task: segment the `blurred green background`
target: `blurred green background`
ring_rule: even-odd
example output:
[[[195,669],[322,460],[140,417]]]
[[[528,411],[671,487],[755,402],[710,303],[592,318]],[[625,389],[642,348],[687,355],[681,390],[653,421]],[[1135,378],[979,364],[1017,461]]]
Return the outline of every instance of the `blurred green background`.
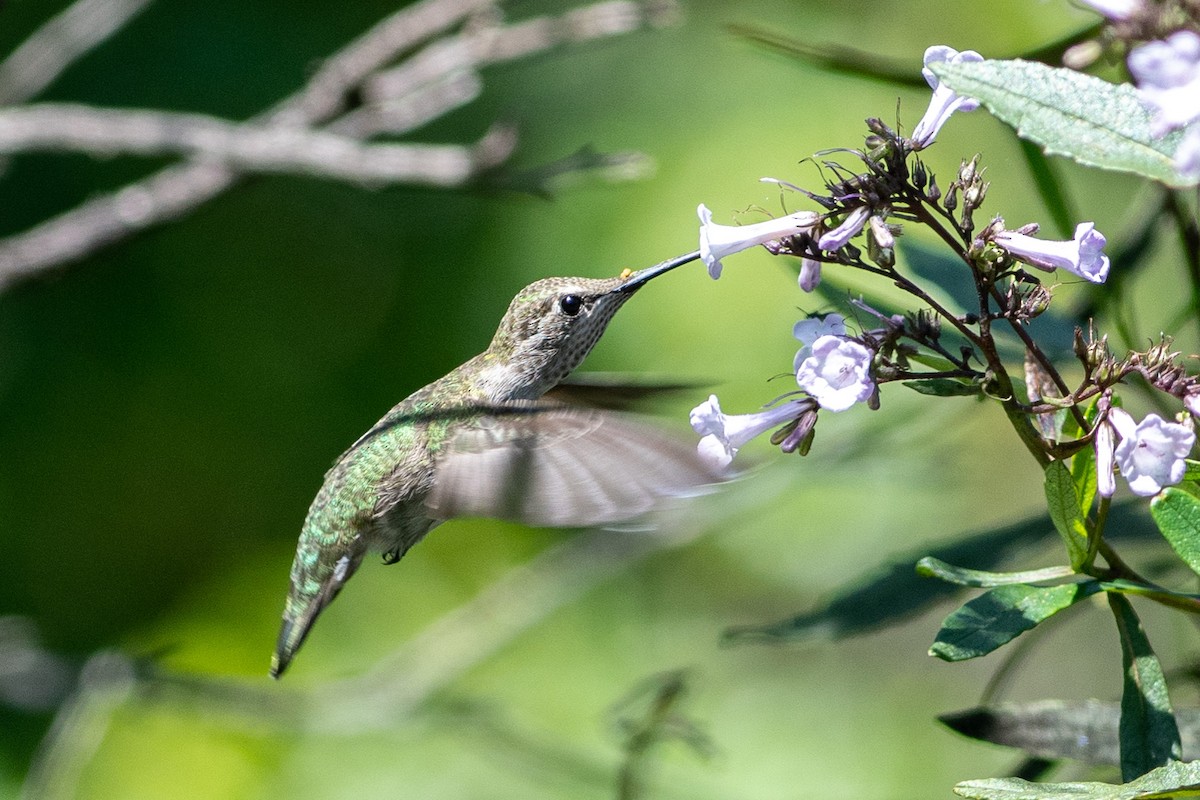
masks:
[[[167,670],[254,689],[246,702],[135,694],[84,726],[86,745],[49,782],[63,796],[95,798],[613,797],[627,752],[613,715],[641,713],[657,675],[685,667],[688,693],[675,708],[706,733],[714,752],[706,760],[678,741],[653,751],[645,797],[707,798],[948,796],[952,782],[1008,770],[1016,757],[940,729],[933,715],[974,704],[995,664],[946,665],[925,655],[940,618],[936,612],[880,633],[844,639],[824,633],[780,647],[720,644],[730,626],[771,622],[815,607],[881,563],[914,560],[926,547],[1023,519],[1043,506],[1039,474],[993,408],[886,387],[881,410],[824,416],[809,458],[782,457],[762,442],[746,449],[764,464],[752,477],[684,512],[691,541],[647,557],[528,618],[528,626],[487,645],[410,712],[372,722],[370,693],[332,694],[348,722],[332,731],[282,699],[356,676],[537,554],[582,535],[477,521],[448,523],[391,569],[370,560],[321,621],[284,682],[266,678],[297,533],[328,464],[397,400],[483,349],[513,293],[544,275],[609,276],[693,249],[700,201],[724,223],[752,204],[779,209],[778,192],[756,180],[769,175],[820,188],[811,152],[860,145],[866,116],[916,123],[929,92],[825,71],[753,45],[727,29],[737,23],[816,43],[848,45],[919,66],[925,46],[939,42],[1009,57],[1094,23],[1095,17],[1063,2],[691,2],[681,4],[681,22],[486,69],[483,97],[409,138],[437,142],[473,142],[498,118],[519,126],[516,167],[536,167],[587,146],[648,153],[657,169],[642,182],[612,183],[583,175],[548,200],[515,193],[364,188],[297,177],[254,177],[195,213],[0,295],[0,521],[4,558],[0,613],[32,620],[46,647],[77,665],[104,648],[153,657]],[[243,120],[299,87],[317,63],[396,7],[391,3],[159,2],[60,78],[41,99],[197,111]],[[756,251],[730,260],[719,284],[692,266],[648,287],[621,313],[585,368],[654,373],[712,382],[727,411],[748,411],[785,390],[795,346],[789,330],[801,313],[831,309],[797,290],[792,269]],[[14,158],[0,183],[0,234],[15,232],[162,165],[150,160],[43,155]],[[1117,696],[1120,683],[1117,645],[1104,614],[1081,608],[1077,622],[1043,645],[1011,690],[1016,698]],[[948,176],[962,158],[981,152],[993,183],[985,213],[1049,224],[1011,132],[981,111],[952,119],[926,161]],[[1082,216],[1118,240],[1138,181],[1054,162]],[[17,792],[52,713],[0,707],[0,794]],[[1168,251],[1131,287],[1137,336],[1157,336],[1156,287],[1179,279]],[[0,52],[8,52],[64,3],[10,0],[0,8]],[[567,9],[568,3],[506,3],[511,20]],[[704,389],[661,410],[681,428]],[[1021,562],[1059,558],[1052,545]],[[850,284],[827,267],[828,284]],[[1095,289],[1066,287],[1069,300]],[[437,650],[421,654],[438,671]]]

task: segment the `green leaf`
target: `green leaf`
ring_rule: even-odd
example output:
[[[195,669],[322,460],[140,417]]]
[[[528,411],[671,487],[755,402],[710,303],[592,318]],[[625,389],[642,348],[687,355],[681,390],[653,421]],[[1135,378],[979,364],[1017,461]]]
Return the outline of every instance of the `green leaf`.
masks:
[[[909,360],[921,364],[934,370],[946,372],[957,368],[954,363],[942,356],[921,351],[907,355]]]
[[[1076,573],[1070,566],[1058,566],[1029,571],[999,573],[958,567],[932,557],[924,557],[916,564],[917,573],[926,577],[936,577],[955,584],[980,588],[990,588],[998,586],[1022,583],[1031,583],[1068,577]]]
[[[1101,588],[1095,580],[1081,583],[1046,587],[1037,587],[1024,584],[1003,585],[978,596],[947,616],[930,650],[930,654],[948,661],[959,661],[981,656],[994,650],[1058,612],[1098,592]]]
[[[1187,179],[1174,167],[1174,154],[1184,134],[1179,130],[1157,140],[1150,135],[1151,114],[1142,104],[1131,84],[1115,84],[1072,70],[1018,60],[987,60],[975,63],[941,63],[930,66],[941,81],[961,95],[980,100],[998,118],[1014,127],[1020,136],[1042,145],[1048,154],[1065,155],[1084,165],[1138,174],[1177,187],[1194,185],[1196,181]]]
[[[1051,760],[1067,758],[1094,764],[1120,765],[1119,735],[1120,707],[1118,703],[1089,699],[1080,701],[1042,700],[1023,703],[1003,703],[992,706],[971,708],[937,716],[939,721],[959,733],[969,737],[1022,750],[1028,755]],[[1175,712],[1181,738],[1183,759],[1192,760],[1200,756],[1200,708],[1178,708]]]
[[[904,385],[923,394],[942,397],[961,396],[978,396],[980,392],[979,386],[972,382],[964,382],[956,380],[943,378],[921,379],[902,381]]]
[[[1196,573],[1200,575],[1200,499],[1185,491],[1175,488],[1168,488],[1151,501],[1151,514],[1162,534],[1182,560]]]
[[[956,794],[974,800],[1167,800],[1171,798],[1200,797],[1200,762],[1181,763],[1175,762],[1154,770],[1135,780],[1119,785],[1096,782],[1035,783],[1016,778],[1000,778],[968,781],[957,784],[954,788]]]
[[[1097,485],[1097,477],[1095,463],[1095,449],[1088,445],[1071,457],[1071,473],[1081,514],[1086,516],[1090,510],[1096,495]]]
[[[1071,457],[1071,472],[1081,512],[1085,518],[1090,510],[1095,498],[1097,486],[1097,478],[1095,466],[1095,451],[1093,446],[1086,446]],[[1067,420],[1064,424],[1064,436],[1079,437],[1082,433],[1072,414],[1066,414]],[[1096,413],[1096,402],[1094,399],[1084,411],[1085,417],[1089,424],[1094,424]]]
[[[1183,480],[1187,480],[1191,481],[1200,482],[1200,461],[1185,459],[1186,469]]]
[[[1129,601],[1121,594],[1111,592],[1106,595],[1114,614],[1120,635],[1124,675],[1119,732],[1122,778],[1128,781],[1181,758],[1180,735],[1170,703],[1165,678],[1160,664]]]
[[[1044,487],[1051,519],[1067,547],[1072,567],[1078,570],[1086,559],[1088,548],[1087,532],[1080,500],[1074,481],[1070,473],[1061,461],[1055,461],[1046,466]]]

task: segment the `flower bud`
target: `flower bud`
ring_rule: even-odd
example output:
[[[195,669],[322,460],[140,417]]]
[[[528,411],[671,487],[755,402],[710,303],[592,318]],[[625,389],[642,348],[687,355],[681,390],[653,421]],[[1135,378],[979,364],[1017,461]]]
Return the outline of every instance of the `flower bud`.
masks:
[[[947,190],[943,202],[943,206],[948,212],[952,212],[957,208],[958,202],[957,194],[958,192],[958,183],[952,183]]]
[[[958,179],[960,184],[965,187],[973,183],[977,174],[977,165],[979,156],[977,155],[968,162],[963,160],[960,167]]]
[[[914,186],[919,190],[924,190],[928,180],[928,174],[925,166],[920,160],[916,160],[912,169],[912,181]]]

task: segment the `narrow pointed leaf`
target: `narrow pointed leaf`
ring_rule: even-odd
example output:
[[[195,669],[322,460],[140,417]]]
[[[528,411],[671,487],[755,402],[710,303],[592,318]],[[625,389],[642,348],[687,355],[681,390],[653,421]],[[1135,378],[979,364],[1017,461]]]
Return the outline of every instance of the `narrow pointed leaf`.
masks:
[[[1078,570],[1083,564],[1087,555],[1087,532],[1080,500],[1071,474],[1060,460],[1050,463],[1045,470],[1045,492],[1052,521],[1066,545],[1072,566]]]
[[[978,596],[947,616],[929,652],[945,661],[960,661],[984,655],[996,649],[1060,611],[1098,592],[1101,588],[1095,580],[1081,583],[1047,587],[1039,587],[1022,584],[1000,586]]]
[[[1129,602],[1123,595],[1109,592],[1107,597],[1117,623],[1120,636],[1124,674],[1119,733],[1120,739],[1122,777],[1127,782],[1181,757],[1180,735],[1170,703],[1162,668],[1147,639],[1137,616]]]
[[[1162,800],[1200,796],[1200,762],[1180,763],[1176,762],[1152,771],[1136,780],[1119,785],[1096,782],[1035,783],[1016,778],[1000,778],[968,781],[957,784],[954,788],[956,794],[972,800]]]
[[[972,382],[966,382],[944,378],[935,378],[933,379],[919,379],[903,381],[903,385],[920,393],[927,395],[943,397],[960,396],[980,396],[980,387]]]
[[[1169,488],[1153,499],[1151,505],[1152,516],[1163,535],[1182,560],[1195,572],[1200,574],[1200,499],[1185,491],[1175,488]]]
[[[940,79],[957,93],[981,101],[998,118],[1015,128],[1020,136],[1042,145],[1048,154],[1065,155],[1084,165],[1138,174],[1177,187],[1195,184],[1176,170],[1173,156],[1184,134],[1177,130],[1158,140],[1150,135],[1151,114],[1141,103],[1134,88],[1127,84],[1115,84],[1072,70],[1018,60],[987,60],[975,63],[941,63],[930,67]]]
[[[949,360],[939,355],[923,352],[919,352],[908,355],[909,360],[938,371],[946,372],[951,371],[957,368],[955,364]]]
[[[1058,566],[1018,572],[991,572],[958,567],[932,557],[924,557],[916,565],[917,573],[926,577],[936,577],[955,584],[980,588],[990,588],[1003,585],[1032,583],[1068,577],[1076,573],[1070,566]]]
[[[1094,445],[1086,445],[1071,457],[1070,468],[1082,516],[1086,518],[1095,499],[1097,488],[1096,462]],[[1073,414],[1067,413],[1064,418],[1063,435],[1068,439],[1077,439],[1083,436],[1084,432]],[[1094,426],[1097,415],[1097,399],[1092,399],[1084,409],[1084,417],[1089,431]]]
[[[939,721],[961,734],[976,739],[1019,749],[1031,756],[1055,760],[1068,758],[1088,763],[1120,765],[1119,735],[1120,704],[1112,702],[1090,699],[1081,701],[1043,700],[1024,703],[1004,703],[993,706],[972,708],[938,716]],[[1200,757],[1200,708],[1178,708],[1176,712],[1184,759],[1191,760]]]
[[[1031,546],[1045,544],[1053,526],[1045,514],[1010,525],[968,535],[930,551],[925,547],[898,554],[886,563],[872,564],[856,577],[850,580],[826,601],[781,620],[744,625],[725,631],[726,641],[742,643],[760,641],[776,642],[822,636],[840,639],[883,629],[924,612],[962,590],[951,583],[922,579],[914,569],[914,564],[927,553],[948,564],[969,563],[983,569],[1000,569],[1019,557],[1026,557]],[[1152,542],[1160,540],[1160,534],[1140,502],[1115,502],[1109,513],[1107,528],[1114,542]]]

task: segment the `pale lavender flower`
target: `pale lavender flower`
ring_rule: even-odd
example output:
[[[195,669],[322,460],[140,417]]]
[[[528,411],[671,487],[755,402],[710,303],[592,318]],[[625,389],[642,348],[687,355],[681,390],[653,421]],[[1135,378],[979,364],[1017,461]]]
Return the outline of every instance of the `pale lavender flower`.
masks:
[[[1083,4],[1090,7],[1108,19],[1121,20],[1128,19],[1139,9],[1142,4],[1141,0],[1079,0]]]
[[[1151,42],[1132,49],[1127,59],[1128,67],[1138,86],[1138,93],[1143,103],[1154,111],[1156,115],[1151,127],[1152,136],[1160,137],[1172,130],[1183,127],[1200,118],[1200,34],[1185,29],[1172,34],[1163,41]]]
[[[792,400],[757,413],[734,415],[723,414],[716,395],[710,395],[709,399],[692,410],[690,420],[693,430],[702,436],[698,446],[698,451],[702,459],[716,469],[721,470],[728,466],[740,448],[756,436],[800,418],[805,413],[815,411],[817,405],[812,399]]]
[[[798,277],[798,284],[802,291],[806,292],[811,292],[820,284],[821,278],[821,262],[810,258],[804,257],[801,261],[800,271]]]
[[[1083,222],[1077,226],[1073,240],[1067,241],[1044,240],[1012,231],[1002,231],[995,234],[994,241],[1015,257],[1035,267],[1048,271],[1061,268],[1094,283],[1102,283],[1106,280],[1110,265],[1109,258],[1102,252],[1107,239],[1096,230],[1093,222]]]
[[[859,233],[865,224],[870,214],[870,209],[864,205],[853,210],[839,226],[823,234],[818,241],[818,247],[823,250],[837,251],[847,244],[851,238]]]
[[[806,392],[816,399],[822,408],[836,412],[846,410],[858,402],[864,401],[871,397],[875,388],[870,372],[873,356],[873,352],[861,344],[852,340],[832,335],[826,335],[817,339],[812,346],[812,354],[797,367],[797,383]]]
[[[745,226],[729,226],[712,223],[712,212],[702,203],[697,210],[700,221],[700,249],[701,257],[713,279],[719,278],[722,270],[721,258],[770,241],[796,235],[816,224],[820,217],[815,212],[807,211],[796,212],[787,216]]]
[[[1193,417],[1200,419],[1200,393],[1190,393],[1183,398],[1184,405]]]
[[[941,45],[928,47],[924,55],[924,67],[921,72],[934,93],[924,115],[913,130],[911,140],[916,149],[922,149],[932,144],[941,128],[955,111],[969,111],[977,108],[979,104],[976,100],[958,95],[948,87],[941,85],[940,80],[930,69],[931,64],[945,62],[956,63],[979,62],[984,60],[980,54],[974,51],[966,51],[960,52],[948,46]]]
[[[1116,487],[1114,468],[1114,433],[1111,423],[1106,419],[1100,422],[1094,434],[1095,462],[1097,477],[1097,493],[1103,497],[1112,497]]]
[[[822,318],[815,316],[798,321],[793,328],[793,336],[803,344],[794,359],[794,367],[798,372],[800,364],[812,354],[812,345],[823,336],[844,336],[846,332],[844,316],[837,313],[831,313]]]
[[[1187,426],[1165,421],[1156,414],[1149,414],[1139,423],[1135,423],[1132,417],[1121,408],[1112,408],[1107,417],[1121,438],[1113,453],[1118,466],[1134,494],[1147,497],[1156,494],[1165,486],[1177,484],[1183,479],[1186,469],[1185,457],[1190,453],[1195,441],[1195,435]]]
[[[1200,123],[1194,123],[1188,127],[1187,131],[1177,148],[1174,157],[1174,167],[1185,180],[1194,182],[1200,180]]]

